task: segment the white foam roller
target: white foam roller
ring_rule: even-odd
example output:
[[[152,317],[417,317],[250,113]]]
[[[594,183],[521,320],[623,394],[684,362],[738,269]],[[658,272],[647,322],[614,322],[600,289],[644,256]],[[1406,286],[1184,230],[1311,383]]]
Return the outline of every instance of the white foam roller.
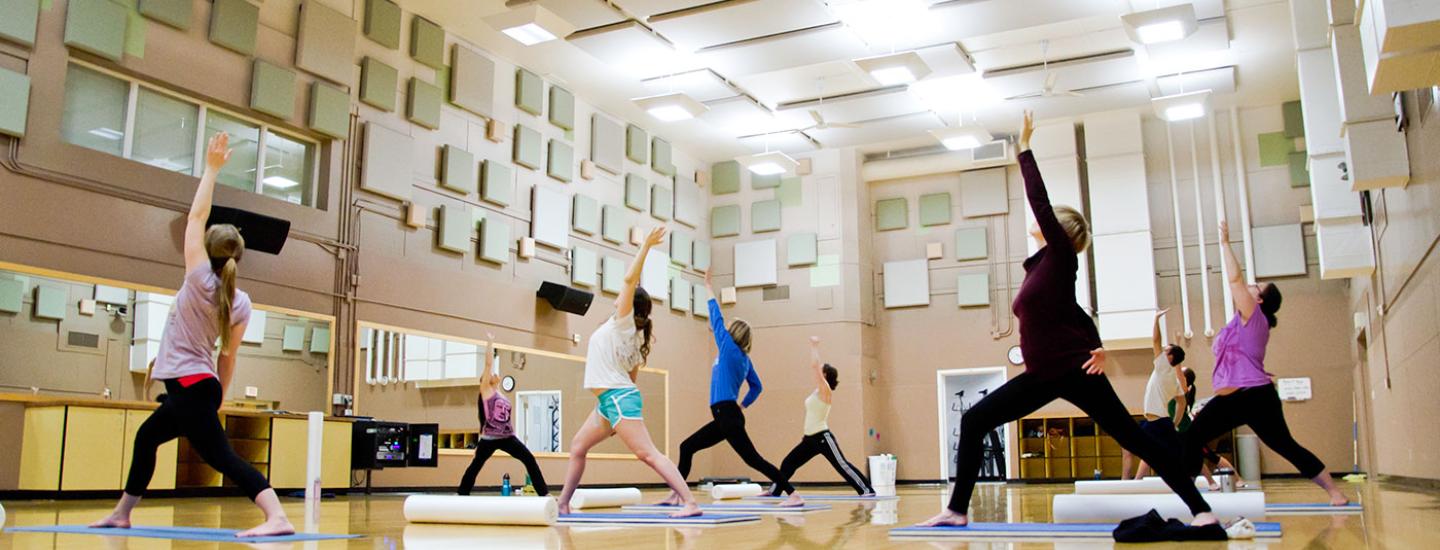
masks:
[[[473,550],[479,547],[500,548],[507,550],[549,550],[563,548],[558,532],[553,529],[540,527],[487,526],[465,525],[411,524],[405,527],[403,534],[403,547],[407,550]]]
[[[1165,494],[1173,492],[1161,478],[1155,477],[1147,477],[1142,479],[1122,480],[1083,480],[1075,482],[1075,494]],[[1196,480],[1195,485],[1200,491],[1205,492],[1209,491],[1209,484],[1201,477]]]
[[[716,500],[739,499],[741,498],[760,495],[764,493],[764,488],[757,484],[751,483],[743,483],[741,484],[719,485],[714,486],[711,491],[712,498]]]
[[[553,497],[513,497],[436,495],[412,495],[405,500],[403,510],[406,521],[415,523],[514,525],[554,525],[558,518],[558,505]]]
[[[3,505],[0,505],[0,532],[3,532],[6,520],[6,513]]]
[[[570,504],[572,509],[582,509],[607,508],[638,504],[641,503],[642,498],[641,491],[637,488],[582,489],[576,489],[571,499]]]
[[[1056,495],[1053,500],[1053,514],[1056,522],[1113,522],[1142,515],[1154,508],[1164,517],[1190,521],[1193,517],[1180,498],[1173,494],[1071,494],[1067,495]],[[1263,492],[1256,491],[1243,493],[1213,493],[1203,496],[1219,520],[1226,521],[1242,517],[1257,520],[1265,517],[1265,500]]]

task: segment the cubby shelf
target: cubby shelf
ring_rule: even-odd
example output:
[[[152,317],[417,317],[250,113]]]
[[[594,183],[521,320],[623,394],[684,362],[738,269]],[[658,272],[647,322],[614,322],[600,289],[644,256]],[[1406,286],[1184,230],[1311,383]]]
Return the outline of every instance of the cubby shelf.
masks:
[[[1122,449],[1113,437],[1105,433],[1088,416],[1039,416],[1023,418],[1015,423],[1020,437],[1020,480],[1062,480],[1093,479],[1098,468],[1102,479],[1120,479],[1123,466]],[[1234,432],[1229,432],[1210,444],[1212,449],[1234,463]],[[1133,420],[1138,423],[1144,417],[1136,415]]]

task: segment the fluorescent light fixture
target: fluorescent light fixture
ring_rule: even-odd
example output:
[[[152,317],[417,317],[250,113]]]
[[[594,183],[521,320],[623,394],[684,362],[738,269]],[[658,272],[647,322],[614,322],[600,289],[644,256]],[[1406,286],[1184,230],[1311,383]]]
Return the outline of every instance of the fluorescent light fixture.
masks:
[[[975,125],[954,127],[935,130],[929,132],[948,149],[954,151],[972,149],[993,141],[993,137],[985,128]]]
[[[708,111],[708,107],[683,93],[677,92],[631,99],[639,106],[658,120],[669,122],[695,118]]]
[[[531,3],[494,15],[483,18],[487,24],[526,46],[529,46],[562,38],[574,31],[574,26],[554,13],[535,3]]]
[[[1210,110],[1210,102],[1211,90],[1205,90],[1164,96],[1152,99],[1152,105],[1156,113],[1160,118],[1169,122],[1174,122],[1195,119],[1205,116]]]
[[[832,0],[828,2],[834,15],[864,40],[873,46],[889,46],[929,35],[936,28],[937,20],[928,14],[929,3],[925,0]]]
[[[293,180],[282,176],[268,176],[262,179],[265,186],[281,189],[287,189],[299,186],[299,182]]]
[[[887,86],[910,83],[924,78],[932,72],[930,68],[918,54],[912,51],[856,59],[852,60],[861,70],[867,73],[882,85]]]
[[[1180,40],[1192,35],[1198,28],[1198,22],[1193,4],[1186,2],[1174,6],[1131,13],[1121,16],[1123,25],[1131,40],[1143,44],[1155,44]]]
[[[793,173],[798,166],[798,161],[782,152],[774,151],[764,153],[739,157],[735,160],[757,175],[776,175],[786,173]]]

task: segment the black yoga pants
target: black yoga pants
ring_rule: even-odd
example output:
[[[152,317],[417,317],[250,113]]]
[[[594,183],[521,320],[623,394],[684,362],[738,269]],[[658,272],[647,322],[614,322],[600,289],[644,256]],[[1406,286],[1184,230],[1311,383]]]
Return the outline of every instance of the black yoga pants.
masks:
[[[828,429],[813,434],[804,436],[799,444],[792,449],[783,460],[780,468],[782,476],[787,480],[793,477],[797,470],[817,455],[823,455],[830,463],[835,470],[857,494],[866,494],[874,492],[869,480],[851,463],[845,459],[836,440]],[[772,485],[770,492],[773,496],[781,495],[781,488],[777,485]]]
[[[735,401],[726,401],[711,405],[712,420],[682,442],[680,449],[681,456],[678,466],[682,478],[688,477],[694,455],[700,451],[707,449],[726,440],[748,466],[762,474],[786,493],[794,493],[794,488],[776,467],[764,459],[755,448],[745,429],[745,418],[741,408]]]
[[[1231,430],[1243,425],[1249,426],[1264,444],[1295,466],[1304,478],[1313,478],[1325,472],[1325,466],[1319,458],[1295,441],[1284,418],[1283,406],[1273,383],[1262,386],[1241,389],[1229,394],[1216,396],[1198,413],[1189,428],[1184,434],[1185,448],[1183,457],[1185,469],[1192,476],[1199,472],[1203,455],[1202,448],[1210,441]]]
[[[515,436],[511,436],[500,439],[482,439],[478,441],[473,460],[464,473],[457,492],[461,495],[469,495],[473,488],[477,475],[485,463],[497,449],[503,451],[512,457],[522,462],[530,476],[532,485],[539,496],[545,496],[549,493],[547,485],[539,466],[530,450]]]
[[[1116,394],[1107,377],[1103,375],[1089,375],[1078,367],[1058,376],[1040,377],[1028,372],[1017,375],[974,405],[961,419],[961,432],[957,455],[956,482],[948,507],[953,513],[966,514],[983,459],[982,443],[987,434],[1001,425],[1020,419],[1057,399],[1063,399],[1075,405],[1087,414],[1124,449],[1128,450],[1150,465],[1185,503],[1194,515],[1211,510],[1198,491],[1192,477],[1184,476],[1179,461],[1178,449],[1167,449],[1141,430]]]
[[[265,476],[236,454],[230,444],[218,415],[223,396],[221,384],[214,378],[209,378],[183,388],[177,380],[164,380],[168,398],[141,424],[136,436],[131,464],[124,493],[139,497],[144,495],[154,473],[157,448],[178,437],[184,437],[206,463],[239,486],[251,500],[270,486]]]

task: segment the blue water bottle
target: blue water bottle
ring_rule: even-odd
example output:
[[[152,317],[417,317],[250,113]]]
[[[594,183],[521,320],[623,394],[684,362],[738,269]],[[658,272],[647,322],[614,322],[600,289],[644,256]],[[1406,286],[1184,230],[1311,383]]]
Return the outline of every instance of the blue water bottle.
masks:
[[[508,473],[505,473],[502,479],[501,496],[512,496],[512,487],[510,477]]]

